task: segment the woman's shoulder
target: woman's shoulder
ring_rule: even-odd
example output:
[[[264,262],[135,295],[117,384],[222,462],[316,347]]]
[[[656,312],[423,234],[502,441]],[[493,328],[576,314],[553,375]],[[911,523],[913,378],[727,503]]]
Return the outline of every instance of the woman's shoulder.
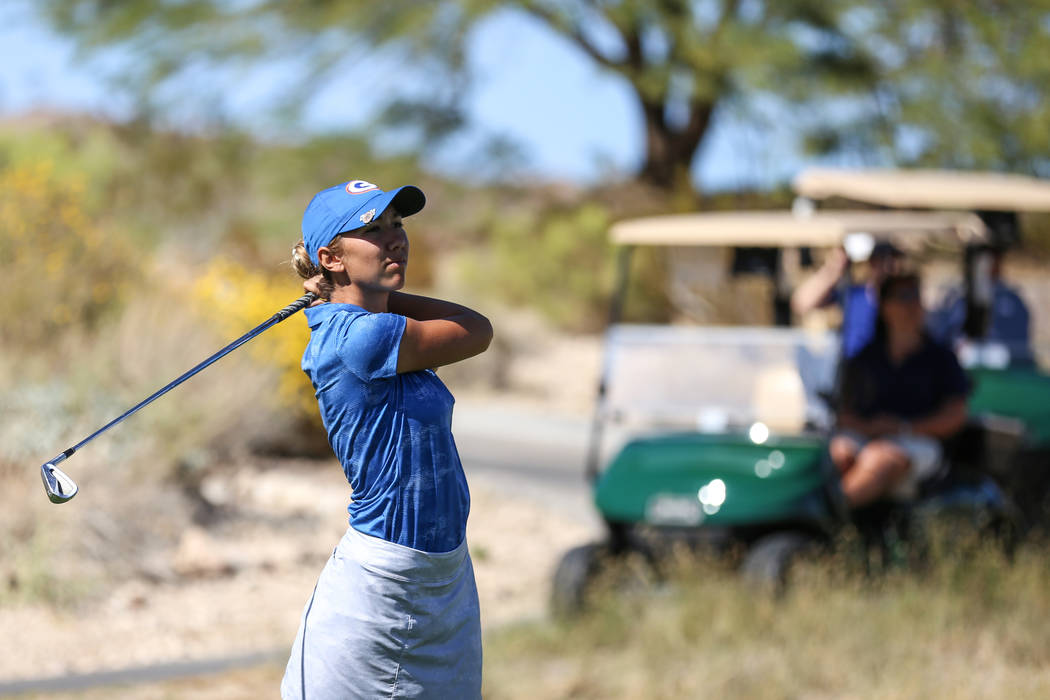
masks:
[[[330,308],[310,316],[311,339],[309,351],[319,358],[338,358],[344,367],[348,368],[363,381],[395,377],[399,346],[406,324],[405,317],[390,313],[374,313],[350,304],[332,304]],[[324,304],[309,310],[323,309]]]
[[[384,312],[380,313],[372,312],[352,304],[330,302],[307,309],[307,316],[309,325],[312,330],[323,329],[327,331],[340,330],[344,332],[361,333],[367,333],[371,330],[381,327],[404,325],[404,317]]]

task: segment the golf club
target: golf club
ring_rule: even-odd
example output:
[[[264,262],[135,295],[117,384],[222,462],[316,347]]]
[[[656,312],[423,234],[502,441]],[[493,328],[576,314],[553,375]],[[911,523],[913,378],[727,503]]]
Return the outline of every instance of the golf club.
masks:
[[[97,437],[153,401],[269,328],[304,308],[317,299],[313,293],[307,293],[279,311],[266,321],[223,348],[125,412],[73,446],[65,450],[54,458],[41,466],[41,477],[50,502],[58,504],[68,502],[78,493],[78,487],[75,482],[55,465],[71,457],[76,451]]]

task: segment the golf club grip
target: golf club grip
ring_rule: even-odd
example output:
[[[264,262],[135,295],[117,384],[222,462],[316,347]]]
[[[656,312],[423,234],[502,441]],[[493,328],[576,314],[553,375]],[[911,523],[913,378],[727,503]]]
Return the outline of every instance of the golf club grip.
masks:
[[[282,321],[288,317],[304,308],[317,299],[317,296],[311,292],[308,292],[301,297],[276,313],[271,320],[276,323]]]

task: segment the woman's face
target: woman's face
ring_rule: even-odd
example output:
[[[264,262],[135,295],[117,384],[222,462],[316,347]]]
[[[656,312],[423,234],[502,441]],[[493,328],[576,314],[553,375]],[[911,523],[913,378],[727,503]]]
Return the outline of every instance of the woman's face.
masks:
[[[914,284],[897,284],[892,287],[889,292],[881,302],[882,314],[885,322],[890,329],[897,331],[916,333],[921,332],[924,320],[924,313],[921,303],[921,297],[919,287]]]
[[[392,208],[388,208],[381,217],[367,225],[341,236],[342,260],[349,278],[354,285],[372,291],[397,291],[405,285],[409,248],[408,236],[402,226],[402,217]]]

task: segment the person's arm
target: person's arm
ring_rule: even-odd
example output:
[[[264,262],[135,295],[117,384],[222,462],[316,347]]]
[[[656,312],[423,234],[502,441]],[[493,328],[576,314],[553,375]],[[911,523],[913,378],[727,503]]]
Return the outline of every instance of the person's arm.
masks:
[[[964,426],[968,414],[966,396],[959,396],[947,399],[936,412],[930,415],[911,422],[910,425],[904,425],[913,433],[940,439],[949,437],[957,432]]]
[[[829,253],[821,268],[797,287],[791,298],[791,309],[797,315],[803,315],[827,303],[837,285],[845,273],[849,261],[843,248],[836,248]]]
[[[464,306],[446,301],[392,291],[389,297],[388,311],[406,317],[407,321],[400,345],[397,364],[397,373],[404,373],[451,364],[479,354],[487,349],[493,337],[492,325],[486,317]]]
[[[841,410],[837,417],[838,427],[861,433],[870,438],[875,438],[890,434],[901,432],[902,425],[900,420],[884,414],[869,418],[864,418],[849,410]]]

